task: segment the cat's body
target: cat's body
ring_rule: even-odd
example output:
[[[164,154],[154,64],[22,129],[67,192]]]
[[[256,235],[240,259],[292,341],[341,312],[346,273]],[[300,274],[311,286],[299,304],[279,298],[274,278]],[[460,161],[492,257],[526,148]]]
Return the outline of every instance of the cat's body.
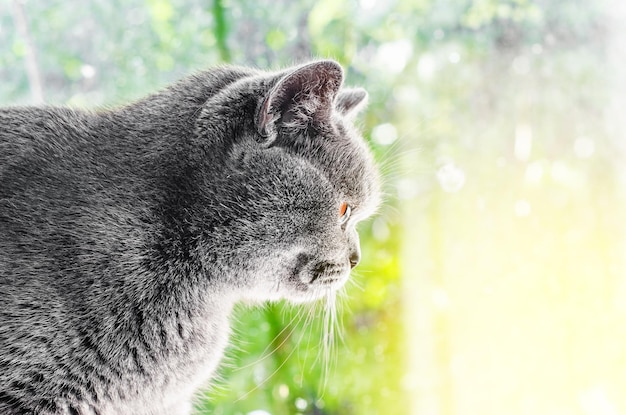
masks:
[[[0,414],[190,414],[192,394],[208,380],[218,364],[228,337],[228,318],[233,305],[240,300],[264,301],[285,298],[298,302],[317,298],[342,286],[359,255],[355,223],[372,213],[378,198],[376,174],[365,146],[346,120],[366,95],[360,90],[339,90],[342,80],[341,68],[328,60],[277,73],[226,67],[194,75],[159,93],[126,107],[98,113],[56,108],[10,108],[0,110]]]

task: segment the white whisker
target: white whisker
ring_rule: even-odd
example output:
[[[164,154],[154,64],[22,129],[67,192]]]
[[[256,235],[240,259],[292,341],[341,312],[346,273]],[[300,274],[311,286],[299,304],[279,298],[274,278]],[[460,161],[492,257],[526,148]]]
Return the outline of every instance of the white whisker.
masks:
[[[303,313],[300,308],[295,316],[279,333],[275,335],[273,339],[266,347],[261,354],[261,357],[249,364],[237,368],[233,371],[236,372],[252,367],[265,360],[276,353],[291,337],[296,330],[300,321],[303,317]],[[278,340],[287,329],[292,328],[287,335],[281,340],[279,344],[275,345],[277,338]],[[268,350],[274,345],[276,346],[267,354]]]

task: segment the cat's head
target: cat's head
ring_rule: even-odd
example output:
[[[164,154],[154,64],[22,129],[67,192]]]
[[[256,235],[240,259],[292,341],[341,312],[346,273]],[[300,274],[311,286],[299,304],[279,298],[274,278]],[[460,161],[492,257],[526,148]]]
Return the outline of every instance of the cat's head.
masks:
[[[343,70],[334,61],[319,61],[271,75],[256,76],[241,80],[219,98],[219,106],[231,109],[238,119],[219,131],[229,132],[220,174],[219,188],[213,190],[225,209],[214,210],[213,215],[223,215],[223,223],[217,227],[215,234],[235,241],[227,254],[233,274],[229,274],[229,284],[238,289],[242,298],[263,300],[286,299],[297,302],[315,299],[342,287],[348,279],[351,271],[359,262],[361,255],[356,225],[374,213],[380,201],[379,178],[372,157],[365,142],[352,125],[353,118],[367,100],[367,93],[361,89],[342,88]],[[208,123],[216,119],[224,120],[224,113],[213,115],[216,102],[209,102],[202,118]]]

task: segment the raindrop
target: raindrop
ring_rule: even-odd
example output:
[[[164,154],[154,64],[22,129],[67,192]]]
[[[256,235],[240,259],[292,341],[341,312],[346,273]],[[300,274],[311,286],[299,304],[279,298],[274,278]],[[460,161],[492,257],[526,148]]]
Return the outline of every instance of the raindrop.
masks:
[[[82,76],[86,79],[90,79],[94,77],[96,73],[96,69],[91,65],[87,64],[83,64],[85,65],[82,65],[80,71]]]
[[[436,63],[434,58],[429,54],[424,54],[419,60],[417,67],[417,70],[420,77],[425,80],[429,80],[433,77],[436,67]]]
[[[519,217],[525,217],[531,214],[531,206],[529,202],[523,199],[521,200],[516,201],[514,207],[515,215]]]
[[[372,137],[375,142],[379,144],[384,146],[392,144],[397,138],[397,130],[393,124],[389,123],[385,123],[377,126],[373,128],[372,133]]]
[[[432,301],[435,306],[439,309],[444,309],[448,307],[450,303],[450,301],[449,297],[447,293],[444,289],[438,288],[433,290],[432,294]]]
[[[384,348],[383,346],[379,344],[380,345],[375,346],[374,351],[375,356],[379,357],[383,355],[384,353]]]
[[[476,206],[477,210],[481,212],[485,211],[486,207],[486,201],[484,197],[481,196],[477,198],[476,202]]]
[[[373,221],[372,226],[372,233],[375,239],[381,242],[388,240],[390,236],[390,231],[388,226],[384,218],[378,217]]]
[[[437,178],[441,186],[444,191],[452,193],[457,192],[462,188],[465,182],[465,173],[451,161],[444,163],[438,170],[437,173]]]
[[[268,374],[265,368],[261,365],[257,365],[254,370],[253,375],[253,377],[255,384],[259,385],[263,383],[266,379],[268,375]]]
[[[553,162],[551,167],[550,174],[553,180],[558,183],[565,184],[570,181],[571,173],[569,168],[565,162],[558,160]]]
[[[379,64],[391,73],[400,73],[405,67],[412,53],[412,44],[406,39],[385,43],[378,48],[378,58]]]
[[[532,129],[529,125],[525,124],[521,124],[516,126],[515,133],[515,139],[514,152],[517,159],[521,161],[527,161],[530,157],[532,146],[533,133]]]
[[[594,154],[595,150],[595,145],[594,141],[586,137],[581,137],[576,139],[574,143],[574,151],[577,157],[584,159],[590,158]]]
[[[278,394],[282,399],[286,399],[289,395],[289,387],[285,384],[280,384],[278,388]]]
[[[359,3],[362,9],[369,10],[373,9],[376,5],[377,4],[377,0],[360,0]]]
[[[541,181],[543,176],[544,170],[542,165],[540,161],[531,162],[527,167],[525,171],[525,181],[530,184],[539,184]]]
[[[528,58],[527,57],[522,55],[517,57],[513,60],[512,68],[515,73],[520,75],[524,75],[528,73],[530,69],[530,63]]]
[[[302,398],[296,398],[295,403],[296,408],[299,410],[303,411],[307,408],[308,404],[306,400]]]
[[[409,106],[418,104],[420,99],[420,95],[418,89],[414,87],[410,86],[405,86],[403,87],[399,87],[395,88],[393,93],[394,99],[403,103]]]
[[[396,186],[398,197],[402,199],[411,199],[415,197],[419,192],[419,188],[418,183],[414,180],[407,178],[402,178],[397,181]]]

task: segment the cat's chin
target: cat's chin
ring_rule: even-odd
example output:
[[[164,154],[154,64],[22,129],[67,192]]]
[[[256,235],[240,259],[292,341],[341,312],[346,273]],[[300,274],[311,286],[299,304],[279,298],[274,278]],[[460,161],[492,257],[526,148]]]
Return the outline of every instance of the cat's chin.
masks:
[[[284,293],[283,298],[292,303],[298,304],[312,302],[328,297],[329,294],[333,294],[343,288],[349,277],[349,273],[344,276],[340,276],[331,280],[317,281],[308,285],[306,290],[297,290],[299,289],[288,290]]]
[[[246,303],[251,305],[263,303],[267,301],[278,301],[285,300],[294,304],[300,304],[314,302],[327,297],[330,294],[334,294],[343,287],[349,278],[349,274],[331,280],[317,281],[312,283],[304,284],[299,283],[294,285],[287,283],[283,284],[279,284],[277,289],[269,290],[254,290],[248,293],[243,300]]]
[[[327,290],[306,294],[297,294],[287,295],[283,298],[287,301],[293,304],[300,304],[314,302],[326,297],[328,292]]]

